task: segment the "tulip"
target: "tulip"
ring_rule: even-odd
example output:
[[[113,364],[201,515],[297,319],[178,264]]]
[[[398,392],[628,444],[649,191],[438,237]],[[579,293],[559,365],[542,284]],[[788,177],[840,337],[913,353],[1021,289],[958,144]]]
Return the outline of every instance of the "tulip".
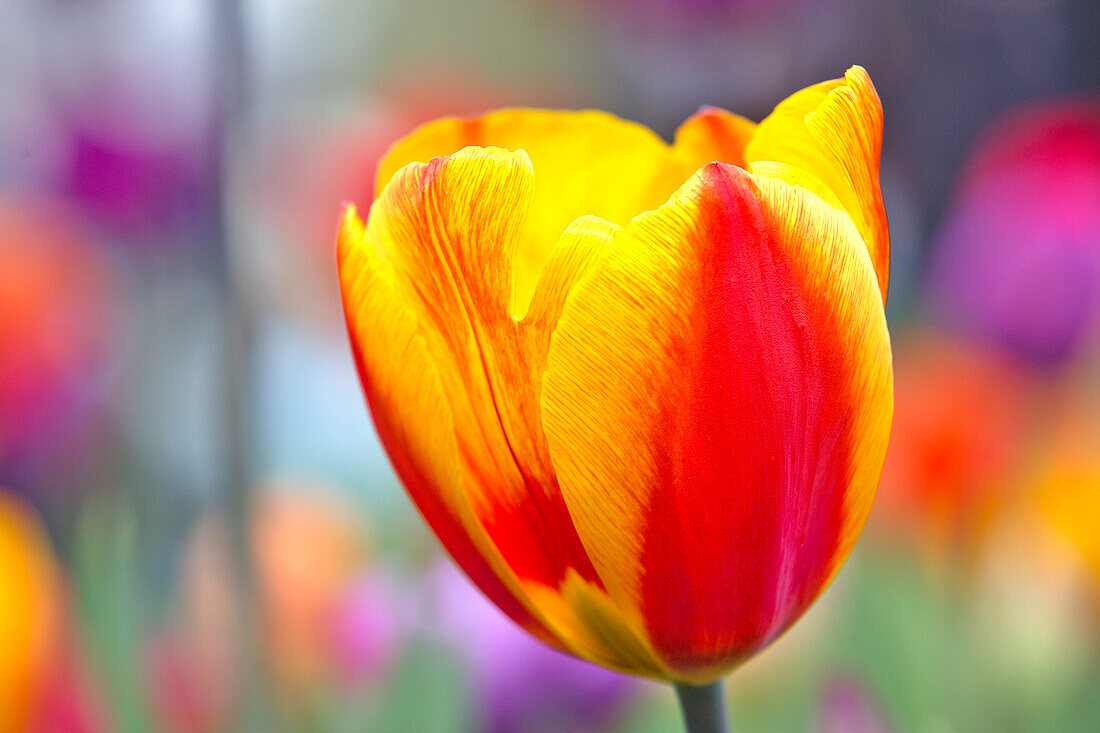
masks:
[[[252,143],[236,163],[233,195],[241,204],[241,217],[249,222],[244,236],[234,239],[233,246],[241,248],[241,257],[261,257],[272,266],[244,272],[250,292],[263,299],[264,308],[274,303],[280,313],[309,318],[311,326],[323,326],[342,338],[343,317],[331,296],[331,249],[332,217],[341,198],[371,197],[374,188],[374,169],[397,135],[453,109],[481,110],[505,97],[482,78],[454,73],[428,87],[416,77],[404,79],[399,91],[373,99],[361,115],[351,118],[290,120]]]
[[[28,507],[11,495],[0,492],[0,731],[13,733],[24,730],[48,680],[49,668],[56,650],[59,590],[56,564],[43,529]]]
[[[544,642],[612,669],[707,688],[782,633],[818,596],[846,558],[867,516],[883,463],[892,413],[891,356],[884,309],[889,243],[877,175],[883,113],[867,72],[856,66],[842,78],[810,87],[791,96],[760,124],[708,107],[683,123],[670,147],[646,129],[599,112],[499,111],[474,120],[443,119],[424,126],[397,144],[380,167],[376,198],[364,223],[349,204],[339,233],[338,261],[346,319],[362,383],[379,435],[403,484],[444,546],[475,584],[512,619]]]
[[[60,642],[61,647],[50,666],[32,713],[27,733],[107,733],[118,729],[111,721],[106,702],[91,671],[87,667],[80,654],[74,620],[69,613],[63,613],[62,623],[66,626]]]

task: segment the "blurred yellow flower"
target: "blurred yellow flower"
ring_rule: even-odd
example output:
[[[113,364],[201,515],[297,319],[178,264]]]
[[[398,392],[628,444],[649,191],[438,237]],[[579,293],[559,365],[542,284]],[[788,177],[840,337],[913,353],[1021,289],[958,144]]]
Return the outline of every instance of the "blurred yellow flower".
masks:
[[[44,530],[30,508],[13,496],[0,492],[0,733],[18,733],[24,730],[55,650],[58,632],[59,587],[56,565]]]

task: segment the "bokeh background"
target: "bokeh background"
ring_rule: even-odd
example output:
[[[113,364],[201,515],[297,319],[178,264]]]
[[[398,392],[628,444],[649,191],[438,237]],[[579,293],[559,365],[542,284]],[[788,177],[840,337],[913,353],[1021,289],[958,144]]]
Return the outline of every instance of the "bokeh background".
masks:
[[[669,688],[613,675],[547,650],[515,629],[449,565],[395,480],[368,420],[343,330],[334,261],[334,236],[341,200],[369,203],[375,163],[391,142],[428,118],[517,105],[607,109],[664,134],[705,103],[760,119],[784,96],[860,63],[872,74],[886,110],[881,181],[892,228],[891,326],[896,362],[896,424],[879,499],[852,559],[802,623],[728,681],[735,731],[1100,731],[1100,81],[1100,4],[1090,0],[47,0],[0,1],[0,716],[30,700],[25,729],[41,733],[132,731],[666,731],[681,725]]]

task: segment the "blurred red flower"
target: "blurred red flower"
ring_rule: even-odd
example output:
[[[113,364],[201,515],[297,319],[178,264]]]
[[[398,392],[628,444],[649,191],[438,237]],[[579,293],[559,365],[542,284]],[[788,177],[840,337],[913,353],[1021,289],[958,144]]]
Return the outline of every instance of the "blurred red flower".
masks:
[[[901,530],[938,551],[955,552],[969,543],[1019,479],[1019,463],[1025,444],[1029,385],[1025,376],[1000,354],[963,342],[925,332],[897,346],[894,430],[871,526]]]

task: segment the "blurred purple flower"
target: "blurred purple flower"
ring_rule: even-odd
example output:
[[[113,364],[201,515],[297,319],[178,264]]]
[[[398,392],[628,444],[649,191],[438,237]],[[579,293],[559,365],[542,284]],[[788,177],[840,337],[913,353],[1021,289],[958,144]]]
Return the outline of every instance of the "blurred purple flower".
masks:
[[[819,733],[888,733],[893,729],[887,723],[882,710],[866,686],[856,678],[848,677],[839,677],[827,685],[822,695],[818,721],[816,729]]]
[[[435,623],[446,641],[456,647],[470,665],[482,730],[494,733],[564,730],[580,733],[604,729],[641,688],[641,681],[571,657],[533,639],[480,594],[460,572],[448,562],[435,568],[431,584],[437,616]]]
[[[164,234],[178,235],[195,227],[202,211],[203,197],[202,148],[145,149],[112,135],[103,135],[88,127],[77,125],[71,129],[71,150],[65,185],[67,193],[99,221],[124,238],[152,245],[165,241]]]
[[[51,33],[43,54],[44,82],[64,147],[57,186],[122,241],[162,251],[191,238],[202,222],[205,191],[214,178],[211,132],[215,101],[210,21],[204,4],[185,0],[163,0],[154,4],[137,0],[95,1],[52,5],[49,18]]]
[[[1100,318],[1100,107],[1084,103],[1063,103],[1018,112],[987,131],[961,175],[957,195],[935,239],[931,272],[932,308],[938,315],[964,332],[1000,344],[1024,360],[1040,366],[1053,366],[1075,357],[1096,333]]]
[[[350,686],[355,687],[379,678],[388,669],[405,634],[399,619],[407,616],[398,612],[398,602],[390,578],[376,568],[352,580],[334,603],[331,620],[331,641],[332,654],[341,679]]]

